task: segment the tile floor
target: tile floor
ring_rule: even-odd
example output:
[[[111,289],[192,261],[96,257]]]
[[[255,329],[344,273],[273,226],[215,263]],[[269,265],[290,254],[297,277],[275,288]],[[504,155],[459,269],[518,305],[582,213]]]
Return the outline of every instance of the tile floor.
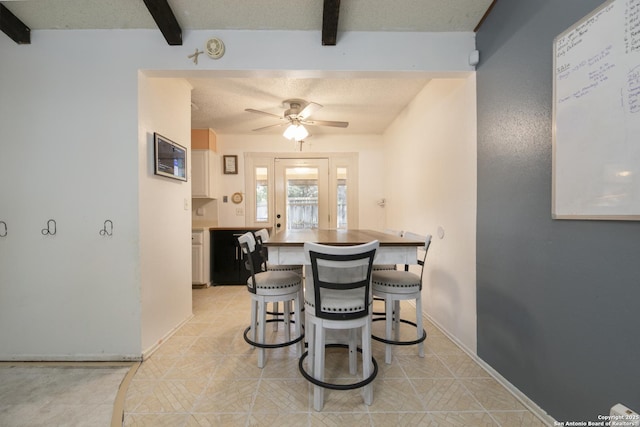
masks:
[[[426,323],[427,335],[424,358],[418,358],[415,346],[395,347],[392,364],[384,365],[384,346],[374,340],[374,355],[381,369],[374,381],[374,403],[370,406],[364,405],[360,391],[325,391],[325,404],[322,412],[313,411],[311,388],[298,372],[297,359],[294,348],[267,350],[267,362],[263,369],[258,369],[256,351],[243,340],[242,332],[248,324],[250,303],[246,288],[242,286],[220,286],[193,290],[193,318],[181,328],[148,359],[141,364],[127,390],[124,407],[124,426],[335,426],[544,426],[544,424],[433,325]],[[327,357],[327,369],[334,369],[334,377],[344,376],[340,371],[344,355],[333,349]],[[403,317],[409,317],[414,307],[403,305]],[[383,322],[374,322],[374,332],[383,333]],[[376,302],[375,311],[382,310],[381,303]]]
[[[114,411],[114,403],[121,383],[131,367],[131,363],[44,363],[40,364],[33,362],[20,363],[2,362],[0,366],[0,426],[6,427],[45,426],[84,426],[89,427],[110,426]]]

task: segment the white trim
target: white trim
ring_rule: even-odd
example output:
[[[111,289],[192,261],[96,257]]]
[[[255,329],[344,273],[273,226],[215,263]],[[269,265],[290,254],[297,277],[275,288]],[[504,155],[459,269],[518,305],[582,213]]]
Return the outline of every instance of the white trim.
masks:
[[[172,329],[160,339],[146,350],[143,351],[141,360],[144,361],[148,359],[158,348],[170,338],[184,325],[195,316],[192,314]]]

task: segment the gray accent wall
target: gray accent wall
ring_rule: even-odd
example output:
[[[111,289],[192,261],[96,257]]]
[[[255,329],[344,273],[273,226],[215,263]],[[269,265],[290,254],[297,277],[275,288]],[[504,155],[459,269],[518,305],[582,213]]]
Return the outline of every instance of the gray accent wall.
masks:
[[[478,153],[477,261],[477,293],[478,355],[558,421],[596,420],[599,414],[608,414],[611,406],[620,402],[640,412],[640,222],[556,220],[551,219],[552,156],[552,45],[554,37],[604,2],[595,0],[499,0],[477,34],[477,45],[481,60],[477,69]]]

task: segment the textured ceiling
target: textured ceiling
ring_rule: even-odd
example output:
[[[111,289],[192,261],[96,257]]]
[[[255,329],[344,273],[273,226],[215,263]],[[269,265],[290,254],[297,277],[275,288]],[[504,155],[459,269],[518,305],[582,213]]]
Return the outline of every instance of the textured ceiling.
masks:
[[[391,122],[427,83],[428,79],[301,79],[267,78],[263,79],[249,78],[224,78],[222,79],[189,79],[193,86],[192,101],[196,107],[192,109],[192,125],[196,128],[211,128],[222,134],[243,134],[250,133],[252,129],[279,123],[278,119],[258,114],[245,112],[244,108],[252,108],[281,116],[285,108],[282,103],[285,99],[300,98],[320,104],[324,107],[313,114],[310,119],[323,120],[350,121],[349,128],[314,127],[310,130],[313,135],[334,134],[381,134]],[[283,133],[283,127],[260,131],[266,133]]]
[[[192,127],[197,128],[211,128],[222,134],[251,134],[253,129],[279,122],[276,118],[245,112],[244,108],[253,108],[282,116],[284,108],[282,101],[289,98],[300,98],[318,103],[325,107],[313,114],[312,119],[346,121],[350,123],[349,128],[314,127],[310,130],[313,135],[332,134],[381,134],[427,83],[428,79],[337,79],[247,78],[219,78],[215,79],[188,79],[194,88],[192,95]],[[432,32],[473,31],[491,4],[492,0],[347,0],[341,2],[338,30],[338,45],[341,31],[399,31]],[[170,5],[183,31],[208,29],[251,30],[321,30],[323,0],[169,0]],[[20,1],[0,1],[32,30],[48,29],[157,29],[156,25],[142,0],[24,0]],[[282,127],[276,127],[261,132],[268,133],[282,133]]]
[[[341,2],[338,31],[472,31],[479,22],[492,0],[348,0]],[[316,30],[321,29],[323,0],[168,0],[182,30],[213,29]],[[157,28],[142,0],[23,0],[19,1],[0,1],[32,29],[128,29]]]

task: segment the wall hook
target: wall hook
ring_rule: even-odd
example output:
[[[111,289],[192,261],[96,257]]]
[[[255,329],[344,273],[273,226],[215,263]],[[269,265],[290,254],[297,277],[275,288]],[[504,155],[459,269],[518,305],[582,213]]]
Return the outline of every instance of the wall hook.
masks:
[[[104,222],[104,226],[102,230],[98,233],[102,236],[112,236],[113,234],[113,223],[111,220],[107,220]]]
[[[0,221],[0,237],[6,237],[8,233],[8,229],[7,225],[5,221]]]
[[[57,225],[55,220],[51,219],[50,218],[47,222],[47,226],[46,228],[41,230],[42,235],[55,235],[57,232]]]

